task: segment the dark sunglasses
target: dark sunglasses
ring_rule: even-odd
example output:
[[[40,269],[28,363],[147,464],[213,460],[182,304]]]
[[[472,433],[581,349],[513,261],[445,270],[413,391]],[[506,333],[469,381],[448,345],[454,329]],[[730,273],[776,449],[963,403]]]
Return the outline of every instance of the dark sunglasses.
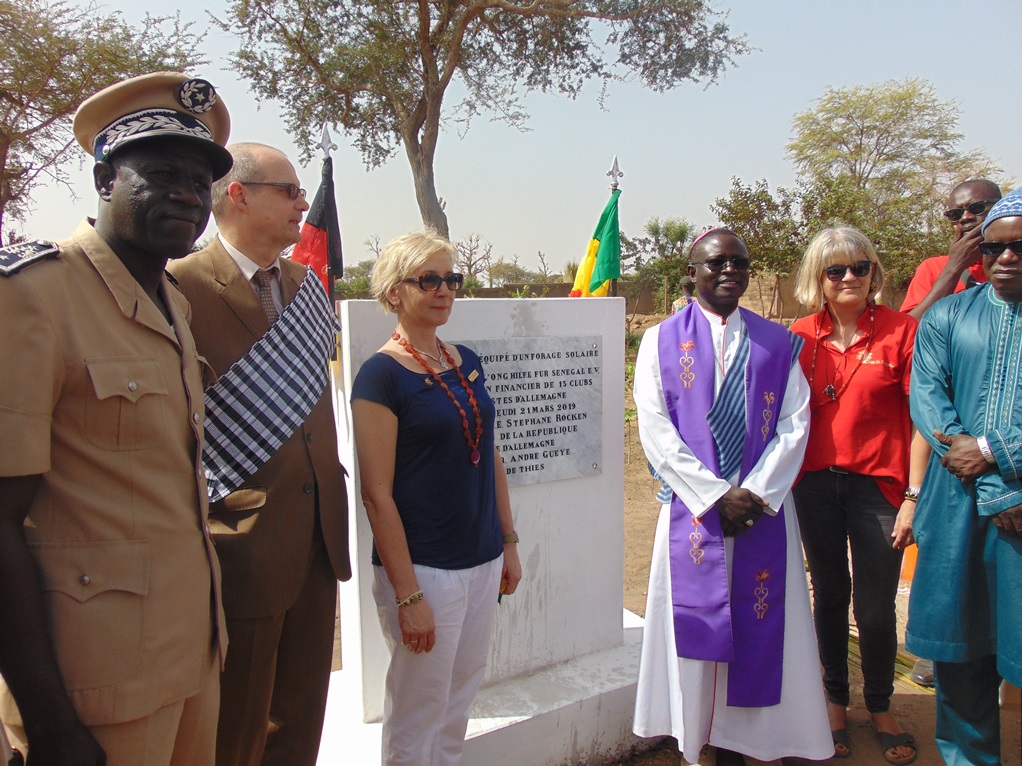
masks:
[[[872,262],[868,260],[862,260],[849,264],[826,267],[823,271],[827,279],[833,282],[838,282],[844,279],[846,272],[850,270],[853,276],[859,278],[869,275],[872,269]]]
[[[750,269],[751,265],[751,260],[746,257],[729,257],[727,258],[715,258],[700,262],[691,262],[692,266],[702,265],[706,267],[709,271],[717,273],[724,271],[729,263],[735,271],[746,271]]]
[[[1008,248],[1014,255],[1022,256],[1022,240],[1016,240],[1008,243],[1000,242],[982,242],[978,245],[982,255],[989,257],[999,257]]]
[[[464,275],[459,273],[453,273],[445,277],[439,275],[440,274],[423,274],[415,278],[409,278],[401,280],[404,283],[418,284],[419,288],[425,291],[438,291],[442,283],[446,284],[449,290],[455,292],[461,289],[464,281]]]
[[[284,182],[266,182],[240,181],[243,185],[260,186],[266,186],[279,188],[283,189],[291,200],[296,200],[299,196],[306,198],[306,190],[292,183]]]
[[[978,216],[986,212],[992,204],[998,201],[991,199],[974,202],[962,208],[955,208],[944,211],[943,215],[951,222],[956,222],[960,220],[967,210],[975,216]]]

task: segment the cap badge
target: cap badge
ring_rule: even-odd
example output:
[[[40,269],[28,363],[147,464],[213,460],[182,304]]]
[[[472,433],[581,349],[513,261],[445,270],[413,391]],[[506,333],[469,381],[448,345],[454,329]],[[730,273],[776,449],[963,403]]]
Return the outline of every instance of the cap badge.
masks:
[[[211,110],[218,100],[214,87],[207,81],[200,79],[190,79],[181,84],[178,95],[179,101],[186,110],[195,114],[202,114]]]

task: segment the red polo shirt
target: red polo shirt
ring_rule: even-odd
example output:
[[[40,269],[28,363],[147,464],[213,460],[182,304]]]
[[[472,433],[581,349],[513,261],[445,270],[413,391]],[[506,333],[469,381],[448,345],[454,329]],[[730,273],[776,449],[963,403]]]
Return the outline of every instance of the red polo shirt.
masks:
[[[827,309],[796,321],[789,329],[806,340],[799,360],[811,385],[811,421],[809,441],[802,471],[815,471],[838,467],[846,471],[875,477],[882,492],[895,508],[900,507],[908,481],[911,423],[908,400],[913,347],[917,324],[915,318],[878,304],[874,309],[873,338],[870,337],[870,310],[864,312],[857,325],[864,336],[842,353],[823,337],[832,332],[832,322]],[[838,398],[833,399],[825,391],[831,385]]]
[[[949,255],[928,258],[919,264],[909,285],[900,310],[907,313],[919,305],[931,289],[940,273],[949,260]],[[987,278],[981,261],[970,266],[967,270],[978,283],[985,283]],[[956,283],[954,293],[960,292],[966,289],[960,278]]]

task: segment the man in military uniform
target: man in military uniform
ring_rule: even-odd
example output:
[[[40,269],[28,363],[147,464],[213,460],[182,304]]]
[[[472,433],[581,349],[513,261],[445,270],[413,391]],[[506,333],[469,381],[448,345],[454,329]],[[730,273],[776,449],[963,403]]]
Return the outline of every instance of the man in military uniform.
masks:
[[[230,169],[228,112],[208,83],[174,73],[158,73],[121,82],[94,95],[79,108],[74,124],[76,139],[95,158],[94,179],[99,199],[98,216],[82,223],[67,241],[56,244],[41,242],[0,250],[0,559],[0,675],[0,714],[16,747],[29,752],[29,763],[200,766],[212,765],[219,694],[218,667],[226,648],[218,569],[206,521],[208,503],[200,449],[203,433],[203,367],[188,326],[189,305],[163,273],[168,260],[186,255],[206,225],[211,208],[211,184]]]

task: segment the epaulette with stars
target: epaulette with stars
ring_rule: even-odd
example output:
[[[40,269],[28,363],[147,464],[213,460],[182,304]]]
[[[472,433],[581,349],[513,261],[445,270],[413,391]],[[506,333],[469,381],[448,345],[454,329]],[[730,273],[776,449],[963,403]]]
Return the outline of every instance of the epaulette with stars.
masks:
[[[46,258],[55,257],[59,254],[60,248],[54,242],[42,240],[19,243],[0,248],[0,275],[5,277],[14,274],[33,263]]]

